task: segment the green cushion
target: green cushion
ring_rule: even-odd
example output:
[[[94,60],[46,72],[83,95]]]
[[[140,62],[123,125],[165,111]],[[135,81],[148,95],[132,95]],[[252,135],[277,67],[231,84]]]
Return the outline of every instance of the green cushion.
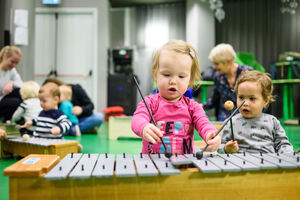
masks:
[[[254,55],[251,53],[238,52],[236,55],[237,55],[236,59],[236,63],[237,63],[241,65],[247,65],[253,67],[253,69],[258,71],[265,72],[265,70],[263,66],[255,60]]]

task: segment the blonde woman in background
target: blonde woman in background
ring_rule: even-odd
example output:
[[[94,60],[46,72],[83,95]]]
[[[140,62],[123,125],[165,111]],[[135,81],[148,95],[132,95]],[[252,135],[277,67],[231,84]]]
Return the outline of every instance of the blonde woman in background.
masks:
[[[22,80],[15,68],[22,59],[22,55],[21,51],[18,47],[12,46],[5,46],[0,52],[0,120],[4,121],[10,120],[14,112],[20,104],[22,100],[19,93],[19,89],[22,85]]]

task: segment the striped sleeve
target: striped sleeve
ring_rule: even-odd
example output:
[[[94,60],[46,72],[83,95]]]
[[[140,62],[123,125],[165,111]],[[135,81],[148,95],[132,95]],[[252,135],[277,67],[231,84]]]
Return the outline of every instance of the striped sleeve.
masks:
[[[58,110],[45,111],[42,111],[38,117],[36,125],[36,130],[34,131],[38,134],[50,134],[53,127],[57,126],[60,128],[61,132],[61,134],[65,133],[69,130],[71,126],[71,122],[67,119],[66,115],[63,114],[62,111]]]
[[[61,115],[57,120],[57,125],[61,130],[61,134],[63,134],[69,131],[69,130],[71,126],[71,122],[68,120],[66,115]]]

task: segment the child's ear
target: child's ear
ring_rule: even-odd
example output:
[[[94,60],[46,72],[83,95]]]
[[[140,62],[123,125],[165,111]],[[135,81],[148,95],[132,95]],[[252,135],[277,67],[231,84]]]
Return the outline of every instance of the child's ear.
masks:
[[[269,100],[265,100],[264,104],[264,108],[266,108],[269,102]]]
[[[55,96],[54,99],[58,104],[60,100],[59,96]]]

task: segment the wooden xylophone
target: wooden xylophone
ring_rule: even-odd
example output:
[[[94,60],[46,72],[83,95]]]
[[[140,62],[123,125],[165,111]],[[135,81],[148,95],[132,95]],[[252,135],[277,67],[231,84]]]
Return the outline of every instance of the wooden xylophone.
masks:
[[[0,123],[0,128],[6,131],[7,135],[10,136],[20,136],[20,133],[18,129],[17,130],[16,125],[14,122],[13,124],[9,123]]]
[[[16,154],[21,156],[24,157],[30,154],[55,154],[59,156],[62,158],[66,156],[68,154],[73,152],[76,153],[78,152],[78,143],[79,142],[75,141],[60,139],[51,139],[39,138],[31,137],[27,140],[25,141],[20,137],[11,137],[13,138],[9,138],[6,140],[1,140],[1,156],[4,157],[8,154]]]
[[[299,155],[295,154],[236,154],[232,155],[220,154],[205,154],[201,160],[197,160],[193,155],[184,155],[172,156],[170,160],[163,155],[154,155],[138,154],[134,155],[126,154],[79,154],[69,154],[57,164],[57,159],[46,159],[48,163],[38,169],[46,174],[32,176],[33,166],[26,163],[33,163],[32,159],[36,159],[41,155],[34,155],[36,158],[27,157],[4,170],[4,175],[9,176],[10,186],[10,199],[64,199],[134,199],[189,199],[193,198],[202,199],[272,199],[298,199],[300,195],[300,166]],[[23,173],[17,170],[23,168]],[[41,164],[44,160],[39,158]],[[26,168],[30,169],[27,174]]]

